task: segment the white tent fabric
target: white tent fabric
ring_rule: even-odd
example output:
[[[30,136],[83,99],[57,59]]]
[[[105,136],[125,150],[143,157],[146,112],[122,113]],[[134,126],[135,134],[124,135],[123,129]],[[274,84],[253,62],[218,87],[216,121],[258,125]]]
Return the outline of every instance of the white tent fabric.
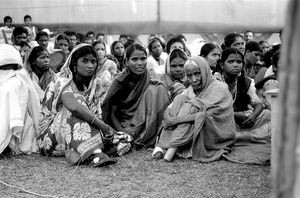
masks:
[[[273,32],[277,31],[283,27],[284,18],[287,2],[289,0],[1,0],[0,9],[0,19],[7,15],[12,16],[14,24],[22,24],[24,15],[28,14],[31,15],[35,24],[53,29],[60,30],[72,29],[79,32],[91,30],[108,34],[131,33],[139,34],[144,33],[186,33],[215,32],[242,31],[249,29],[259,32]]]

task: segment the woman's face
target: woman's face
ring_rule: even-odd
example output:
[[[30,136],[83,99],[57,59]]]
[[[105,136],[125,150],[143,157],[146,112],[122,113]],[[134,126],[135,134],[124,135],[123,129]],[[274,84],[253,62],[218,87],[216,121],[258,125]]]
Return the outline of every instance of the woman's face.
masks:
[[[186,61],[180,57],[175,57],[170,63],[170,70],[171,76],[175,79],[182,79],[184,76],[185,75],[184,70],[184,65]]]
[[[119,56],[123,56],[125,51],[124,50],[124,45],[121,43],[119,42],[115,44],[114,47],[114,51],[115,55]]]
[[[92,54],[88,54],[82,57],[77,60],[77,65],[75,66],[78,74],[83,77],[92,77],[94,75],[96,67],[97,67],[97,61],[96,57]]]
[[[160,56],[162,53],[162,47],[159,41],[154,41],[151,48],[152,54],[152,55],[156,57],[160,57]]]
[[[266,42],[265,42],[261,44],[261,47],[263,54],[270,50],[270,47],[268,43]]]
[[[68,52],[69,45],[68,41],[64,39],[60,39],[59,41],[58,39],[58,47],[65,52]]]
[[[224,63],[221,63],[221,68],[222,66],[223,72],[224,72],[232,76],[236,76],[239,75],[242,69],[243,63],[242,56],[239,54],[230,54],[227,59],[226,59]]]
[[[19,50],[22,58],[25,57],[26,53],[30,50],[30,47],[26,45],[25,45],[21,48],[19,49],[21,50]]]
[[[132,73],[136,75],[140,75],[144,74],[146,70],[147,58],[147,57],[144,51],[138,50],[134,50],[130,57],[126,62],[128,68]]]
[[[207,62],[211,69],[214,69],[216,67],[217,63],[220,58],[220,50],[217,48],[216,48],[211,51],[209,53],[205,58]]]
[[[235,40],[230,47],[236,48],[237,49],[241,51],[243,55],[245,52],[245,43],[244,39],[238,36],[238,37],[235,38]]]
[[[35,66],[41,70],[47,71],[48,69],[49,71],[49,55],[47,51],[42,51],[40,55],[36,58],[35,62]]]
[[[201,89],[202,84],[202,80],[200,68],[192,64],[190,64],[188,63],[185,67],[185,71],[187,78],[187,79],[189,83],[193,88],[194,91],[196,92]]]
[[[177,49],[185,50],[184,49],[184,47],[182,43],[180,42],[177,42],[173,43],[170,47],[170,52],[172,52],[172,50]]]
[[[100,59],[103,59],[104,58],[106,54],[105,47],[102,43],[99,43],[95,45],[95,50],[96,50],[98,54]]]

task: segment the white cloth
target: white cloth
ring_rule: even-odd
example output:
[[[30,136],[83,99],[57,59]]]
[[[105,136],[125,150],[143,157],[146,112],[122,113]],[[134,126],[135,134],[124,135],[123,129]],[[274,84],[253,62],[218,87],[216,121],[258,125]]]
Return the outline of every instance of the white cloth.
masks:
[[[154,56],[149,56],[147,62],[147,66],[146,66],[148,70],[155,70],[153,71],[157,74],[164,74],[165,72],[165,64],[168,57],[168,54],[164,52],[163,51],[161,55],[158,63],[156,60],[152,57]]]
[[[36,139],[38,129],[38,125],[40,110],[40,105],[38,95],[28,74],[25,69],[15,70],[3,70],[0,68],[0,139],[0,154],[8,145],[13,154],[29,153],[38,151]],[[4,44],[0,46],[0,67],[8,64],[19,64],[21,67],[22,60],[18,51],[11,45]]]

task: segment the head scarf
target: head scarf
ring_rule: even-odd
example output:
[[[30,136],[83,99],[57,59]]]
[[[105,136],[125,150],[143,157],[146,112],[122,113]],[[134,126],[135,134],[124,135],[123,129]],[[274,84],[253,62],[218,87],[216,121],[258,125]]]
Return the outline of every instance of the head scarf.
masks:
[[[172,50],[168,57],[166,61],[165,68],[165,73],[169,75],[170,77],[171,75],[170,66],[171,62],[170,64],[170,58],[173,52],[174,54],[176,51],[180,51],[183,52],[187,60],[188,58],[187,54],[182,50],[180,49],[175,49],[173,50]]]
[[[20,54],[18,50],[11,45],[7,44],[0,44],[0,67],[6,65],[11,64],[15,64],[19,65],[20,69],[22,66],[22,59]]]
[[[212,75],[211,70],[208,64],[204,58],[199,56],[192,56],[194,57],[190,57],[187,62],[186,62],[184,67],[186,68],[186,66],[191,64],[196,66],[200,69],[202,82],[200,90],[200,95],[209,85],[213,80],[213,79]]]

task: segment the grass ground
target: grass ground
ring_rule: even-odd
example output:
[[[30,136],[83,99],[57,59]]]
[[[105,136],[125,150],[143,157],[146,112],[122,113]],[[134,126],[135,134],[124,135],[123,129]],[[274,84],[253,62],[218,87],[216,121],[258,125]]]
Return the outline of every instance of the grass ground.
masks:
[[[92,168],[85,166],[71,166],[67,164],[63,158],[48,158],[37,155],[21,156],[15,156],[0,160],[0,180],[36,193],[58,197],[73,197],[88,198],[93,197],[116,198],[114,197],[123,198],[128,197],[132,198],[149,197],[180,197],[184,198],[193,197],[213,198],[217,197],[228,198],[261,198],[270,196],[270,188],[271,184],[270,171],[270,166],[242,165],[229,162],[223,160],[210,163],[201,163],[195,162],[189,159],[175,159],[171,164],[163,161],[151,161],[151,150],[141,150],[139,151],[134,151],[122,157],[118,158],[118,163],[108,167],[96,168]],[[38,197],[14,188],[8,187],[0,183],[0,198],[13,197]]]

